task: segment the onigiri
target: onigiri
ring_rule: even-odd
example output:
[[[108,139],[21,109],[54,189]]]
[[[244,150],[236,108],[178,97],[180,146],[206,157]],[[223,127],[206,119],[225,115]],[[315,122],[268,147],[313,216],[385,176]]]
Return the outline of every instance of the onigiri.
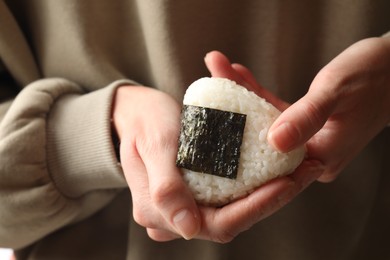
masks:
[[[303,161],[305,154],[304,146],[287,153],[278,152],[267,143],[267,131],[281,112],[266,100],[233,81],[223,78],[201,78],[190,85],[185,94],[183,102],[182,121],[177,160],[177,164],[182,170],[184,180],[188,185],[198,203],[205,205],[221,206],[251,193],[254,189],[275,178],[291,173]]]

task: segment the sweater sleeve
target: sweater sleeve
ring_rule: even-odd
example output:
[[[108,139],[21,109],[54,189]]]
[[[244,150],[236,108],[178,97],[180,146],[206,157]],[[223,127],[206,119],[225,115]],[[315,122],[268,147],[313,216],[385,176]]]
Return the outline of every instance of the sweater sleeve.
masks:
[[[85,89],[69,80],[58,78],[39,79],[43,76],[25,35],[18,22],[4,1],[0,0],[0,180],[0,247],[21,248],[33,243],[61,228],[89,217],[107,205],[121,189],[127,186],[121,169],[117,162],[111,138],[110,118],[113,96],[117,87],[123,84],[135,84],[128,80],[117,81],[107,86],[95,86],[86,93]],[[100,90],[90,91],[102,87]]]
[[[125,80],[115,82],[105,88],[85,94],[81,87],[67,80],[52,78],[36,81],[24,88],[12,102],[3,103],[1,111],[6,113],[1,116],[0,129],[0,247],[20,248],[28,245],[62,227],[86,218],[99,210],[109,203],[121,189],[127,186],[120,167],[117,162],[111,139],[110,117],[113,95],[117,86],[133,83]]]

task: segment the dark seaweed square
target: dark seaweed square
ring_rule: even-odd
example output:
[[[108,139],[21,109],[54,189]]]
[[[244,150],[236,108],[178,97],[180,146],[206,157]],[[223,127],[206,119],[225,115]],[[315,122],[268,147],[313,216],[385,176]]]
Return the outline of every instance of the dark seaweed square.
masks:
[[[195,171],[233,179],[237,177],[241,146],[246,119],[246,115],[242,114],[196,106],[184,105],[182,112],[181,131],[180,131],[178,152],[176,164],[180,167]]]

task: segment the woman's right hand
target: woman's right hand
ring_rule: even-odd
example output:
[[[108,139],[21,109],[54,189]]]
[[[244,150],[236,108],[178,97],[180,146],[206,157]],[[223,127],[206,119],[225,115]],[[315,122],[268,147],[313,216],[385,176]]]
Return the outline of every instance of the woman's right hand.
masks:
[[[199,210],[175,163],[176,158],[180,125],[180,118],[181,106],[170,96],[160,91],[151,88],[140,86],[123,86],[118,88],[115,98],[113,112],[113,122],[121,142],[120,151],[122,167],[131,192],[133,204],[133,216],[136,222],[147,229],[150,237],[159,241],[163,241],[182,236],[187,239],[192,238],[198,234],[201,225]],[[159,233],[154,230],[161,230]]]

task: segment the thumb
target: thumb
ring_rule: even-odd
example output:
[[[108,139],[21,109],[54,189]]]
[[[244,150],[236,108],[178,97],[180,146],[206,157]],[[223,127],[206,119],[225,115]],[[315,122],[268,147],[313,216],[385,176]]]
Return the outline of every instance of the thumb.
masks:
[[[325,91],[319,87],[311,88],[307,94],[284,111],[277,119],[270,128],[268,134],[268,142],[276,149],[282,152],[288,152],[305,143],[317,132],[322,128],[334,110],[336,104],[334,94],[329,91]]]

